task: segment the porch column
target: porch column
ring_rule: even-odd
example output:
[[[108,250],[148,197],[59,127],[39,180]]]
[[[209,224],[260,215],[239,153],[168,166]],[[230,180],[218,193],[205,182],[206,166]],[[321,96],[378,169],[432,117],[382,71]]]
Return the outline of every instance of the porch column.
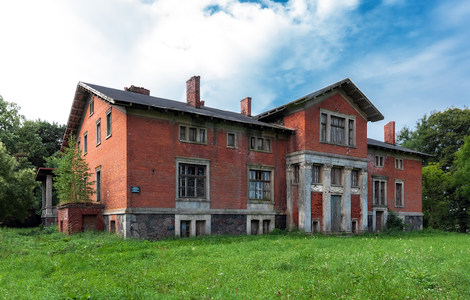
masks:
[[[46,213],[46,181],[42,181],[42,198],[41,213],[41,217],[44,218]]]
[[[287,228],[289,231],[292,230],[293,224],[294,223],[293,218],[293,209],[292,188],[292,174],[293,170],[292,165],[287,165],[286,170],[286,195],[287,193],[286,217]]]
[[[343,232],[350,233],[352,225],[351,216],[351,175],[352,167],[344,167],[344,189],[343,196],[341,200],[341,231]]]
[[[359,229],[363,232],[367,231],[368,229],[368,173],[367,169],[362,169],[361,172],[361,195],[360,193],[361,201],[361,216],[360,227]]]
[[[331,171],[332,165],[326,163],[323,167],[322,177],[323,187],[323,197],[322,208],[323,212],[322,221],[322,229],[323,233],[331,233],[331,190],[330,192],[331,186]]]
[[[303,202],[303,208],[302,206],[303,214],[303,218],[302,222],[299,218],[299,229],[303,229],[306,233],[312,233],[311,226],[311,180],[312,182],[311,173],[312,165],[308,163],[301,163],[299,167],[299,199],[303,199],[299,202]],[[299,210],[299,217],[301,213]]]

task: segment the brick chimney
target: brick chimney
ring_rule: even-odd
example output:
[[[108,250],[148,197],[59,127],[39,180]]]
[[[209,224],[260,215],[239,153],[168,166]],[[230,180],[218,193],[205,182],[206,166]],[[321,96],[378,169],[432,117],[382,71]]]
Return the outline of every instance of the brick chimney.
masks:
[[[200,76],[193,76],[193,77],[189,79],[186,83],[186,90],[187,104],[191,106],[196,108],[200,108],[201,107],[200,94]]]
[[[393,145],[395,145],[395,121],[392,121],[390,122],[384,126],[384,142]]]
[[[246,97],[240,101],[241,103],[241,114],[247,116],[251,117],[251,97]]]
[[[129,87],[124,87],[124,90],[145,95],[149,96],[150,94],[150,90],[146,89],[143,87],[137,87],[133,85],[132,85],[128,88]]]

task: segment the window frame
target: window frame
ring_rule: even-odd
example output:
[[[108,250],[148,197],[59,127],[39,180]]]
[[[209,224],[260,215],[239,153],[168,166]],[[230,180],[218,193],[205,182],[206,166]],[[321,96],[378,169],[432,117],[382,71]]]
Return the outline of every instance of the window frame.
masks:
[[[102,190],[102,177],[101,166],[95,169],[95,192],[96,196],[95,198],[96,202],[101,202],[102,200],[102,194],[101,196]]]
[[[352,170],[351,171],[351,187],[357,188],[358,186],[359,188],[360,174],[358,169],[354,169]],[[355,179],[357,180],[354,180]]]
[[[89,103],[89,117],[91,117],[94,113],[94,100],[92,96]]]
[[[404,170],[404,160],[401,158],[395,158],[395,169],[402,170]]]
[[[274,167],[265,166],[263,165],[247,165],[247,196],[248,202],[253,203],[274,203],[274,184],[275,176]],[[256,172],[269,172],[269,177],[270,175],[269,181],[263,180],[258,180],[256,177]],[[263,198],[261,199],[257,198],[256,193],[257,193],[256,182],[262,182],[263,184],[262,192]],[[269,189],[269,197],[265,197],[265,189],[266,183],[268,183]],[[253,180],[250,173],[255,171],[255,177]],[[255,187],[254,191],[252,189],[252,182],[256,183],[254,187]],[[251,194],[253,191],[254,193],[254,197],[252,199]]]
[[[319,128],[319,142],[324,143],[341,146],[348,147],[353,147],[355,148],[357,144],[356,140],[357,124],[355,115],[350,115],[338,113],[323,109],[320,109]],[[342,136],[340,140],[336,140],[335,132],[340,133],[342,132]]]
[[[98,147],[101,143],[101,118],[98,118],[97,122],[96,120],[96,147]]]
[[[373,177],[372,180],[372,189],[373,197],[372,201],[374,206],[387,206],[387,179],[382,177]],[[379,187],[378,191],[378,195],[377,196],[376,184],[377,182]]]
[[[190,125],[184,124],[180,124],[179,127],[179,140],[180,142],[196,144],[207,145],[207,130],[206,128]],[[191,132],[195,132],[194,139],[193,141]],[[203,140],[202,142],[201,140],[201,136]]]
[[[394,196],[395,194],[395,207],[402,208],[403,208],[405,203],[404,202],[404,181],[402,180],[395,180],[395,191]],[[401,190],[400,197],[401,203],[397,204],[397,197],[398,195],[397,190],[397,186],[400,185],[401,185]]]
[[[237,142],[236,133],[232,132],[227,132],[227,140],[226,147],[229,148],[237,148]],[[233,145],[230,145],[229,142],[229,137],[232,136],[233,136]]]
[[[210,201],[210,161],[206,159],[192,158],[187,158],[177,157],[176,160],[175,179],[176,183],[175,190],[175,197],[176,201],[200,201],[198,202]],[[194,196],[180,196],[180,164],[187,165],[201,166],[205,167],[205,172],[204,193],[204,197]],[[197,185],[197,181],[195,184]]]
[[[112,108],[109,108],[106,112],[106,139],[107,139],[112,136]]]
[[[375,155],[374,158],[374,166],[377,167],[383,168],[384,167],[385,157],[382,155]]]
[[[341,186],[343,185],[342,181],[343,169],[339,167],[332,167],[331,170],[331,185],[334,186]],[[335,177],[337,177],[339,177],[335,179],[339,179],[339,183],[334,180]],[[335,176],[335,173],[337,172],[339,173]]]
[[[83,146],[84,150],[83,151],[84,155],[86,155],[88,151],[87,152],[88,148],[88,141],[87,137],[88,133],[86,130],[83,134],[84,145]]]
[[[272,139],[271,137],[251,136],[250,135],[249,146],[249,150],[252,151],[263,152],[268,153],[272,153]],[[260,148],[260,144],[261,142],[261,146]]]
[[[312,184],[322,184],[322,167],[319,165],[317,165],[313,164],[311,170],[312,168]],[[318,178],[318,180],[315,179]]]

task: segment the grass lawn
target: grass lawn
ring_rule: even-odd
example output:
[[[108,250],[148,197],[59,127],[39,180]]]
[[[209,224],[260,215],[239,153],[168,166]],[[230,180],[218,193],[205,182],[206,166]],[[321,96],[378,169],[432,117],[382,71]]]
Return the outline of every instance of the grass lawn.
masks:
[[[251,299],[255,298],[334,299],[339,298],[372,299],[439,298],[470,299],[470,235],[434,232],[387,235],[369,235],[349,237],[336,237],[296,234],[283,234],[262,236],[212,237],[158,241],[126,240],[104,233],[88,233],[68,236],[54,231],[58,229],[10,229],[0,228],[0,299],[153,299],[157,298],[194,299]]]

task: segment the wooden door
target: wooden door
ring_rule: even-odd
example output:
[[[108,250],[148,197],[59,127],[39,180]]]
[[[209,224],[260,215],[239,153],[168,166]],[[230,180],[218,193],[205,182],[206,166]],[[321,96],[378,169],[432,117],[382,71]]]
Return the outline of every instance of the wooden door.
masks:
[[[379,232],[383,230],[383,211],[376,211],[376,232]]]
[[[331,231],[334,232],[340,232],[341,228],[341,196],[336,195],[332,195],[331,198],[331,224],[332,228]]]
[[[96,231],[97,227],[97,215],[83,215],[82,218],[82,227],[83,231]]]

